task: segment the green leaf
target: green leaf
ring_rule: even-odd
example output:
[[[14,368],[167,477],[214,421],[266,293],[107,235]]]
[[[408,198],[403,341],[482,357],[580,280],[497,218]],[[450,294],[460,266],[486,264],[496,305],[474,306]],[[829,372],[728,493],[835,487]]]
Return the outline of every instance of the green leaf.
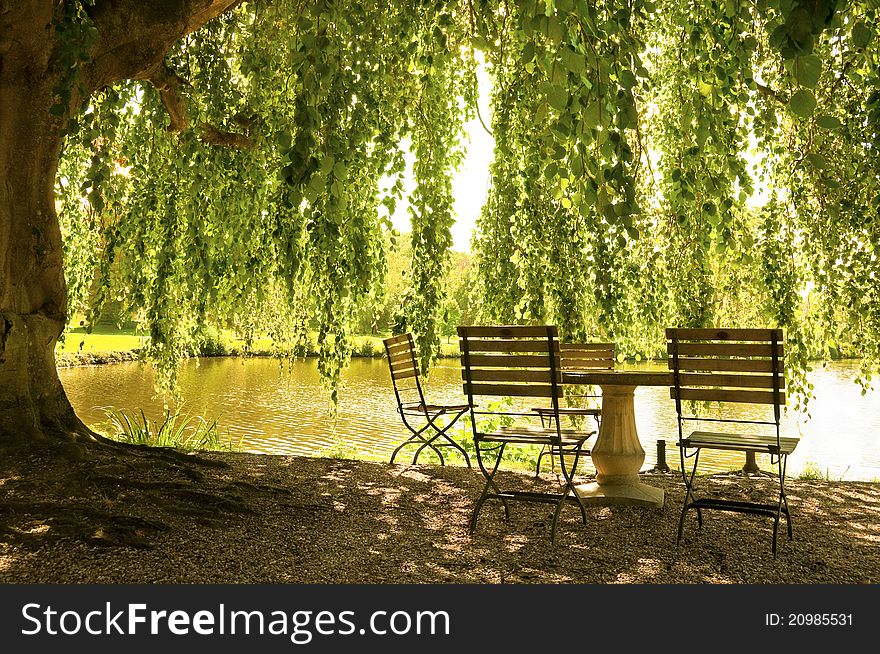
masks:
[[[326,179],[322,173],[318,172],[312,176],[309,182],[309,186],[316,191],[320,192],[324,190],[326,186]]]
[[[587,127],[592,128],[599,127],[601,120],[601,106],[599,100],[594,100],[586,107],[583,113],[583,118]]]
[[[569,159],[569,166],[570,170],[575,177],[579,177],[583,174],[584,170],[584,166],[582,157],[578,153]]]
[[[817,105],[815,97],[813,93],[806,89],[801,89],[793,95],[789,101],[788,106],[791,113],[798,117],[805,118],[811,116]]]
[[[805,5],[799,5],[794,8],[789,15],[786,26],[790,38],[797,42],[802,42],[811,34],[812,28],[812,17]]]
[[[636,78],[632,71],[625,69],[620,71],[619,75],[619,79],[621,84],[624,88],[631,89],[637,84]]]
[[[569,47],[565,47],[560,50],[560,60],[565,68],[575,74],[579,75],[585,70],[585,60],[584,56],[577,53]]]
[[[546,34],[550,40],[558,45],[562,43],[566,33],[566,29],[563,23],[554,16],[547,18],[547,25]]]
[[[567,106],[569,98],[568,92],[565,87],[557,85],[551,85],[551,86],[547,94],[548,101],[550,105],[559,111],[564,111]]]
[[[805,55],[807,56],[796,57],[794,63],[795,78],[800,85],[809,88],[815,88],[819,80],[822,69],[822,62],[818,56],[814,55]]]
[[[853,45],[857,48],[865,48],[870,43],[874,36],[873,32],[865,23],[860,21],[853,26],[852,31],[852,39]]]
[[[810,153],[806,155],[805,160],[811,164],[815,169],[820,170],[827,168],[827,162],[826,158],[822,155],[818,153]]]
[[[831,130],[836,129],[842,127],[842,124],[840,120],[833,116],[827,114],[819,116],[816,120],[816,124],[822,128]]]
[[[290,149],[292,142],[292,134],[286,130],[278,133],[277,139],[279,148],[282,152],[286,152]]]

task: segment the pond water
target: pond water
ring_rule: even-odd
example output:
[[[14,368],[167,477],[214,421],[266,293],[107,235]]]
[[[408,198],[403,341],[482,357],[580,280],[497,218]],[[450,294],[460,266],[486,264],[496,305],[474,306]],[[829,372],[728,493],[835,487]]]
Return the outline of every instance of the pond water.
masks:
[[[221,432],[246,451],[277,454],[338,455],[387,460],[394,448],[408,435],[398,415],[385,359],[354,359],[344,374],[337,421],[328,418],[329,401],[321,386],[315,360],[298,361],[289,366],[268,358],[209,358],[181,363],[180,378],[180,411],[218,421]],[[880,389],[863,394],[854,380],[859,362],[845,361],[819,366],[809,375],[817,398],[809,406],[811,417],[789,410],[783,421],[783,434],[800,436],[802,440],[789,460],[789,476],[796,476],[808,468],[834,480],[880,480]],[[107,409],[132,411],[143,409],[147,417],[154,420],[163,414],[163,398],[155,396],[151,366],[139,363],[120,364],[59,369],[60,378],[78,415],[93,428],[108,424]],[[637,428],[647,457],[642,469],[650,469],[656,463],[657,439],[665,439],[669,466],[678,466],[676,410],[666,387],[637,387],[635,401]],[[463,403],[458,360],[440,360],[425,387],[428,402]],[[712,459],[706,470],[739,469],[745,455],[733,453]],[[663,369],[654,363],[629,368]],[[769,468],[769,459],[758,458],[762,468]],[[424,454],[419,462],[435,462]]]

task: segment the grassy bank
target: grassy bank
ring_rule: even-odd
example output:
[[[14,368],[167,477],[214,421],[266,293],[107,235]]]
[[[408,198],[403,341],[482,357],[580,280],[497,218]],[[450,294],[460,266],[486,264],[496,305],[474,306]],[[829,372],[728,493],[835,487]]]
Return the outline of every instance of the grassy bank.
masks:
[[[108,363],[136,359],[138,351],[147,343],[147,336],[133,327],[118,327],[111,325],[98,325],[89,333],[81,327],[70,330],[55,348],[61,365]],[[270,338],[256,339],[249,347],[245,340],[235,337],[230,331],[212,333],[199,354],[203,356],[244,355],[263,356],[274,355],[277,351]],[[380,358],[386,354],[382,339],[390,337],[391,333],[380,333],[373,335],[357,335],[353,337],[353,356]],[[443,339],[441,343],[441,357],[458,357],[458,345],[455,339]],[[317,356],[317,333],[311,333],[303,356]]]

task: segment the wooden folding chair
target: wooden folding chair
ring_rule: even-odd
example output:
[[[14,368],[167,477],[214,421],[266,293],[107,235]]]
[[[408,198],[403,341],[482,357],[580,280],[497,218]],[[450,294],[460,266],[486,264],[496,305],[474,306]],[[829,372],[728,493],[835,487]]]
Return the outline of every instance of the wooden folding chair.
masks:
[[[471,467],[470,459],[466,451],[450,437],[447,433],[458,420],[469,409],[468,405],[449,405],[427,404],[420,381],[420,375],[412,335],[407,333],[394,336],[383,341],[388,359],[391,377],[397,401],[397,410],[411,435],[393,451],[390,462],[393,463],[398,453],[406,446],[417,445],[412,463],[416,464],[423,449],[428,448],[438,456],[441,465],[446,465],[440,447],[451,447],[457,449],[464,457],[467,467]]]
[[[477,462],[486,480],[483,490],[475,506],[470,523],[471,534],[475,531],[479,514],[486,500],[499,499],[509,520],[510,515],[508,501],[514,500],[555,504],[550,540],[555,543],[557,524],[564,504],[571,500],[579,505],[582,518],[586,524],[586,509],[574,488],[573,475],[580,457],[590,452],[582,446],[591,433],[560,428],[559,400],[562,396],[561,373],[557,330],[555,326],[460,326],[458,330],[461,353],[463,385],[471,411]],[[506,447],[536,445],[549,446],[558,458],[565,481],[560,493],[551,493],[501,489],[494,480]],[[540,398],[551,407],[550,426],[529,425],[540,418],[538,414],[528,409],[512,410],[505,408],[494,409],[489,398]],[[494,453],[495,461],[487,467],[483,457]],[[567,466],[565,456],[571,454],[572,462]]]
[[[674,376],[670,394],[675,401],[678,420],[681,469],[686,491],[678,529],[678,543],[682,537],[686,513],[692,508],[697,512],[698,526],[702,526],[703,510],[721,510],[762,515],[774,518],[772,549],[775,558],[777,550],[777,533],[781,516],[785,517],[789,539],[793,536],[791,519],[784,487],[787,458],[797,446],[798,438],[780,436],[781,406],[785,405],[785,394],[783,332],[778,329],[667,329],[668,366]],[[694,483],[700,452],[705,449],[742,451],[768,454],[777,465],[779,488],[777,502],[771,503],[712,498],[695,498]],[[772,408],[772,419],[758,420],[706,417],[686,408],[687,401],[768,405]],[[685,437],[682,425],[686,421],[705,421],[724,423],[763,425],[765,433],[742,433],[694,431]],[[689,476],[685,467],[685,460],[693,456],[693,468]]]
[[[561,343],[560,348],[560,358],[562,372],[588,372],[613,369],[615,365],[615,343]],[[580,406],[560,406],[559,415],[565,417],[572,417],[589,416],[593,417],[598,428],[600,424],[601,408],[597,406],[588,407]],[[585,400],[596,400],[602,396],[594,394],[572,394],[566,387],[565,394],[565,401],[581,403]],[[552,417],[552,408],[546,407],[535,407],[534,409],[541,417],[542,426],[546,426]],[[546,455],[551,455],[551,462],[555,462],[551,450],[547,447],[543,447],[537,458],[535,476],[539,477],[542,458]]]

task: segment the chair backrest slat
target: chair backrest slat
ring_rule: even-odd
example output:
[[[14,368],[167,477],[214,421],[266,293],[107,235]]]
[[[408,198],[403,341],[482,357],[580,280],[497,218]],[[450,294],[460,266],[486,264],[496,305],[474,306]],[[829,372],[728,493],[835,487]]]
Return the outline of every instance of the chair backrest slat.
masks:
[[[383,342],[388,349],[389,348],[396,345],[401,345],[401,343],[404,347],[408,347],[412,344],[412,339],[411,334],[407,333],[386,338]]]
[[[407,369],[397,370],[392,370],[392,379],[396,381],[399,380],[416,377],[419,375],[418,370],[414,368]]]
[[[714,341],[744,341],[769,342],[774,331],[777,335],[778,341],[781,345],[783,338],[783,330],[779,329],[753,328],[732,328],[728,329],[720,328],[670,328],[666,330],[667,339],[671,339],[671,332],[679,332],[679,340]],[[687,338],[683,335],[687,332]]]
[[[411,347],[411,343],[410,339],[399,340],[400,337],[393,337],[384,340],[383,342],[388,350],[394,353],[402,351],[408,351]]]
[[[504,338],[492,339],[471,339],[468,344],[471,352],[492,353],[515,353],[526,352],[528,353],[549,352],[549,347],[546,335],[543,340],[531,338],[524,340]],[[558,342],[555,349],[559,350]]]
[[[744,359],[722,358],[717,359],[697,358],[688,358],[680,357],[678,364],[678,368],[683,371],[756,372],[773,372],[773,359]],[[673,370],[673,359],[670,355],[668,362],[668,368]]]
[[[535,355],[521,354],[515,355],[470,353],[470,364],[473,369],[484,367],[523,368],[529,368],[546,369],[548,361],[548,354]],[[464,363],[464,358],[462,355],[462,363]]]
[[[738,357],[771,357],[771,344],[741,343],[716,343],[712,342],[692,343],[684,343],[680,342],[678,346],[678,356],[715,356]],[[780,343],[778,352],[780,356],[785,353]],[[667,344],[668,354],[672,354],[671,350],[672,344]]]
[[[773,391],[748,391],[712,388],[681,388],[677,393],[675,388],[670,388],[670,397],[674,399],[702,401],[731,402],[757,404],[774,404],[776,400]],[[785,394],[781,393],[779,397],[781,403],[785,403]]]
[[[548,398],[553,397],[554,388],[549,384],[507,384],[473,383],[469,385],[465,383],[462,388],[466,394],[469,390],[473,396],[516,397]],[[557,398],[561,397],[561,393],[557,391],[556,394]]]
[[[420,382],[420,371],[416,360],[413,340],[410,332],[388,338],[383,340],[389,364],[390,373],[399,407],[404,403],[417,402],[424,404],[424,397]]]
[[[475,382],[546,382],[548,379],[547,371],[538,369],[488,369],[472,368],[470,372],[470,379]],[[462,377],[463,381],[467,379],[467,371],[462,369]]]
[[[412,351],[406,351],[398,353],[390,353],[389,357],[389,361],[394,365],[398,365],[407,363],[411,363],[414,359]]]
[[[514,333],[516,338],[522,338],[547,339],[547,326],[486,326],[472,325],[463,327],[467,330],[468,339],[493,338],[511,338]],[[461,337],[461,330],[458,335]]]
[[[668,366],[673,372],[674,385],[670,388],[670,396],[677,401],[677,411],[681,414],[680,400],[728,402],[773,405],[778,416],[779,406],[785,403],[784,354],[782,330],[760,329],[667,329]]]
[[[772,375],[720,374],[701,373],[681,372],[679,376],[681,386],[712,386],[736,388],[749,388],[770,389],[774,388],[774,384],[778,382],[780,390],[786,387],[784,378],[776,380]]]
[[[589,371],[613,369],[615,365],[615,343],[565,343],[560,345],[561,353],[561,361],[562,369],[568,371]]]
[[[558,335],[555,326],[460,326],[458,330],[461,352],[463,389],[473,407],[474,397],[495,396],[559,398],[562,393]]]

